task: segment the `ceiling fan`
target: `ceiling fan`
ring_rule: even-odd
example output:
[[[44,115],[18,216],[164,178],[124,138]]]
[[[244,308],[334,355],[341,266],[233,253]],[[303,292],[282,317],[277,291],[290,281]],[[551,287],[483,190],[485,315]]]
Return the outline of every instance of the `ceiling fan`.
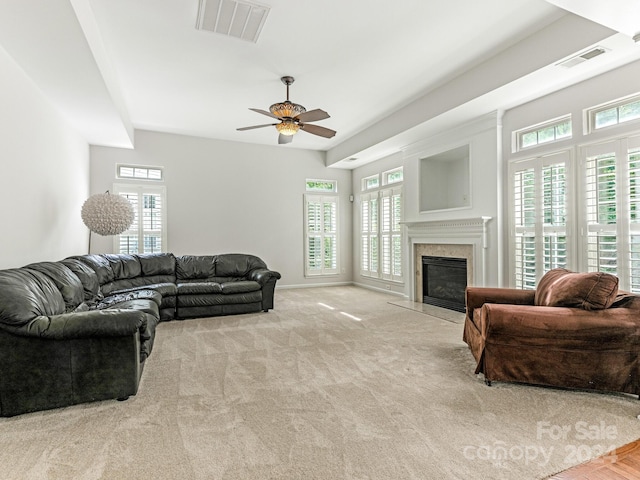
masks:
[[[290,76],[284,76],[280,79],[286,86],[287,98],[285,102],[272,104],[269,108],[269,111],[253,108],[249,109],[253,111],[273,118],[279,120],[279,123],[272,123],[239,128],[236,130],[241,131],[271,126],[275,126],[279,133],[278,144],[287,144],[292,142],[293,136],[300,130],[316,135],[328,138],[334,137],[336,131],[316,125],[312,125],[306,122],[313,122],[330,118],[328,113],[320,109],[316,109],[308,111],[301,105],[289,101],[289,86],[294,82],[294,78]]]

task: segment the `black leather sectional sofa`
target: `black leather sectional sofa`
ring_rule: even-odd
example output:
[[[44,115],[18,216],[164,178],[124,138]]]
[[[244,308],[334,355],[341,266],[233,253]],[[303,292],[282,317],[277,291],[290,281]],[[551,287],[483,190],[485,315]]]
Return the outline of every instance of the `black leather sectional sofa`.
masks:
[[[8,416],[92,401],[126,397],[136,394],[145,361],[151,353],[157,324],[161,321],[266,311],[273,308],[275,285],[281,274],[269,269],[259,257],[245,254],[229,254],[202,256],[163,254],[125,255],[112,254],[73,256],[58,262],[39,262],[21,268],[0,270],[0,416]]]

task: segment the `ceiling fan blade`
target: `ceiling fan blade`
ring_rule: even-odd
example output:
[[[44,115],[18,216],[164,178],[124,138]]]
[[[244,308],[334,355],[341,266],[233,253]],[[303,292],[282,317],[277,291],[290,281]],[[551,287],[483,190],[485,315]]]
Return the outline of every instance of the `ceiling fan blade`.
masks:
[[[336,133],[336,131],[323,127],[316,125],[302,124],[304,125],[300,125],[301,129],[309,133],[327,138],[332,138]]]
[[[280,134],[278,138],[278,144],[286,144],[291,143],[293,139],[293,135],[286,135]]]
[[[253,111],[270,117],[276,119],[280,119],[280,118],[268,111],[267,111],[260,109],[252,108],[248,108]]]
[[[243,131],[253,129],[262,128],[264,127],[278,125],[274,123],[270,124],[265,124],[252,126],[237,128],[237,131]]]
[[[301,122],[310,122],[317,121],[325,119],[330,118],[330,115],[326,112],[320,109],[316,109],[300,114],[295,117],[293,117]]]

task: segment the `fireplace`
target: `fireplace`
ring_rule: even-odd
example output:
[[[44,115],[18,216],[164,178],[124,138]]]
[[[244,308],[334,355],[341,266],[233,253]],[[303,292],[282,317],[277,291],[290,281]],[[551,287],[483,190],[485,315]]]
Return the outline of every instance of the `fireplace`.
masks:
[[[465,312],[465,289],[467,285],[467,258],[462,258],[448,257],[422,256],[422,291],[423,303],[437,306],[461,312]]]

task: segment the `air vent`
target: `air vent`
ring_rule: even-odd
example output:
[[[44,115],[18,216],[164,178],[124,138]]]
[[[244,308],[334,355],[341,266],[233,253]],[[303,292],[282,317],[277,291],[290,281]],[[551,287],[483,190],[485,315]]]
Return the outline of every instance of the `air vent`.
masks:
[[[578,55],[572,57],[557,64],[559,66],[567,68],[571,68],[575,66],[598,56],[606,52],[604,48],[600,47],[596,47],[589,50]]]
[[[270,7],[244,1],[232,0],[200,0],[196,29],[205,30],[256,43],[270,9]]]

